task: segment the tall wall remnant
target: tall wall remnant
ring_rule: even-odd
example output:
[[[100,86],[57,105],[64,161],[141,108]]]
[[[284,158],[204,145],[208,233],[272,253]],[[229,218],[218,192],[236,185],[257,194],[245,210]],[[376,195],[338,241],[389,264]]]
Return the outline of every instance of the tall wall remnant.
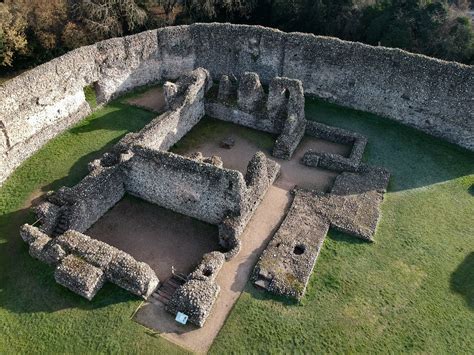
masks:
[[[205,68],[215,77],[232,74],[239,77],[246,72],[256,72],[264,85],[277,75],[301,80],[306,93],[352,108],[375,113],[474,151],[474,67],[409,53],[402,50],[371,46],[332,38],[299,33],[287,33],[258,26],[222,24],[195,24],[188,26],[167,27],[121,38],[115,38],[77,49],[27,72],[0,86],[0,183],[4,182],[14,169],[50,139],[85,117],[90,111],[83,93],[83,87],[94,84],[100,102],[105,102],[128,90],[148,83],[177,78],[181,74],[199,67]]]
[[[207,115],[214,118],[231,122],[248,127],[279,135],[273,149],[273,156],[283,159],[290,159],[297,146],[305,133],[306,124],[304,106],[305,101],[303,87],[300,80],[278,77],[271,79],[268,95],[264,92],[258,74],[246,72],[242,76],[240,81],[232,83],[227,75],[222,75],[217,95],[207,95],[205,109]],[[235,94],[234,86],[239,86]],[[233,104],[236,100],[237,105]]]

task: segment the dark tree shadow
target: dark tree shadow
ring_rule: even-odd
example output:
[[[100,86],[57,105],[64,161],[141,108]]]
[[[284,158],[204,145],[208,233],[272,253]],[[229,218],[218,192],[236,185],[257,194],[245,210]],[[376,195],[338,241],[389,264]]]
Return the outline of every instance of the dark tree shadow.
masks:
[[[463,261],[451,275],[450,282],[450,289],[454,292],[459,294],[463,296],[469,308],[474,311],[474,252],[470,252]]]
[[[468,188],[468,192],[469,192],[471,196],[474,196],[474,184],[469,187],[471,188]]]

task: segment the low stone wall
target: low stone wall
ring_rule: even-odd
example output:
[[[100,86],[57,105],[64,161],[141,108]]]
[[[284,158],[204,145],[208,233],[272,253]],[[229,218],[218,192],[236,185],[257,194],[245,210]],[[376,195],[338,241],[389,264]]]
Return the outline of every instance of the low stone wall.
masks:
[[[125,195],[124,178],[121,169],[116,165],[109,167],[98,166],[78,184],[71,188],[63,187],[56,192],[48,197],[48,201],[40,205],[36,210],[43,212],[38,214],[38,218],[43,219],[42,224],[42,230],[58,235],[69,229],[73,229],[80,232],[84,232],[91,226],[121,199]],[[57,226],[60,219],[62,223],[62,226]],[[56,225],[58,229],[55,230]]]
[[[228,250],[225,255],[227,260],[233,258],[240,250],[241,245],[240,236],[251,218],[260,204],[269,188],[279,176],[280,170],[280,165],[269,159],[261,152],[257,152],[249,162],[245,178],[246,186],[241,213],[238,215],[229,214],[221,222],[218,227],[220,244]]]
[[[390,174],[385,169],[361,165],[357,173],[345,172],[338,176],[330,193],[325,193],[302,190],[297,190],[292,204],[289,211],[282,224],[262,254],[253,272],[252,279],[255,285],[277,294],[299,299],[303,297],[315,264],[327,233],[330,227],[367,241],[373,241],[379,219],[382,200],[388,184]]]
[[[183,76],[176,84],[166,83],[174,87],[173,97],[167,96],[166,99],[169,106],[167,111],[144,127],[139,133],[126,135],[128,136],[121,141],[124,143],[131,142],[135,145],[140,145],[151,149],[160,150],[167,150],[176,143],[198,123],[205,113],[204,106],[204,96],[212,82],[208,70],[199,68]]]
[[[122,198],[126,192],[158,205],[207,222],[219,225],[219,235],[222,246],[228,249],[227,253],[212,253],[205,256],[202,263],[189,277],[187,282],[176,290],[170,306],[170,312],[184,311],[190,315],[190,321],[202,327],[209,314],[220,290],[214,279],[225,260],[237,254],[240,247],[240,235],[279,172],[279,165],[269,159],[261,152],[257,153],[249,163],[245,178],[239,171],[224,169],[222,160],[215,156],[207,158],[198,153],[185,157],[161,150],[174,143],[198,122],[204,113],[204,94],[209,88],[210,78],[206,70],[198,69],[182,77],[176,84],[167,83],[165,88],[168,113],[177,117],[172,121],[166,121],[157,133],[157,123],[163,122],[163,116],[158,117],[138,133],[128,135],[100,158],[88,163],[90,174],[74,187],[62,187],[58,192],[48,194],[47,200],[35,210],[41,223],[40,228],[25,225],[21,231],[22,237],[30,246],[30,252],[32,256],[56,267],[55,278],[57,282],[90,300],[107,280],[133,293],[147,298],[158,285],[157,277],[147,264],[138,262],[129,255],[111,246],[80,233],[86,230]]]
[[[271,79],[268,96],[264,91],[257,73],[245,72],[240,80],[231,81],[229,77],[224,74],[221,78],[218,92],[212,91],[206,98],[206,114],[211,117],[241,125],[262,131],[278,134],[273,150],[272,156],[283,159],[290,159],[292,155],[305,133],[306,122],[304,108],[305,99],[301,81],[287,78],[278,77]]]
[[[90,300],[94,297],[107,280],[137,295],[146,299],[156,288],[159,281],[152,269],[145,263],[137,261],[128,254],[105,243],[91,238],[74,230],[70,230],[55,238],[51,238],[35,227],[26,224],[21,227],[20,233],[24,241],[30,245],[30,254],[39,260],[55,267],[55,278],[57,282],[74,292]]]
[[[357,133],[311,121],[306,122],[306,134],[313,137],[337,143],[348,145],[350,144],[352,147],[349,157],[346,157],[336,154],[321,152],[317,152],[310,150],[304,154],[302,161],[305,165],[315,167],[320,167],[340,172],[347,171],[356,172],[359,168],[367,142],[367,138]]]
[[[330,226],[329,220],[322,216],[313,213],[311,206],[304,198],[297,194],[284,221],[262,254],[253,272],[252,279],[256,285],[276,294],[301,299],[305,293],[307,284]]]
[[[176,290],[171,299],[170,303],[166,306],[166,310],[174,315],[180,312],[189,315],[189,321],[197,326],[202,327],[212,310],[213,306],[217,299],[220,291],[220,287],[215,281],[218,273],[222,267],[225,261],[225,255],[219,252],[212,252],[204,255],[202,261],[188,277],[186,282]]]

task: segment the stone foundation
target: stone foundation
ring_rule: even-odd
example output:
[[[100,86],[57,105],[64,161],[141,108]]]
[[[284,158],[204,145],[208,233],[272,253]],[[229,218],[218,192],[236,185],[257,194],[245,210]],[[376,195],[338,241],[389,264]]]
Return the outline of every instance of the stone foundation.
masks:
[[[154,120],[137,133],[127,135],[108,152],[88,165],[90,172],[81,182],[72,187],[62,187],[57,192],[48,194],[47,201],[35,208],[41,224],[39,228],[26,225],[22,227],[21,235],[30,246],[30,255],[55,267],[55,277],[57,282],[90,301],[107,280],[143,298],[150,296],[158,285],[158,280],[154,272],[147,264],[137,261],[128,254],[107,244],[91,238],[83,233],[121,199],[127,193],[172,210],[219,226],[219,238],[227,253],[212,253],[205,255],[200,266],[188,277],[188,281],[177,290],[169,312],[186,311],[192,316],[189,320],[202,327],[219,293],[219,287],[214,281],[225,260],[237,255],[240,244],[240,236],[265,194],[278,175],[280,167],[260,152],[250,161],[245,178],[241,172],[223,168],[222,160],[218,157],[205,158],[198,154],[191,157],[185,157],[165,151],[193,127],[204,114],[204,95],[210,87],[209,73],[203,69],[197,69],[173,83],[169,83],[166,96],[168,111]]]
[[[340,172],[349,171],[354,172],[358,171],[367,142],[367,139],[363,136],[359,134],[339,128],[330,126],[315,122],[308,121],[306,125],[306,134],[312,137],[326,140],[328,141],[352,146],[352,147],[349,157],[344,157],[340,155],[328,153],[322,153],[311,151],[306,152],[303,158],[303,163],[308,166],[316,167],[320,167]]]
[[[345,172],[338,176],[330,193],[324,193],[301,190],[296,190],[294,200],[286,217],[279,229],[261,256],[254,270],[252,278],[256,286],[277,294],[299,299],[303,297],[319,253],[329,228],[333,228],[367,241],[373,241],[380,214],[381,203],[389,181],[389,173],[383,169],[361,165],[358,173]]]

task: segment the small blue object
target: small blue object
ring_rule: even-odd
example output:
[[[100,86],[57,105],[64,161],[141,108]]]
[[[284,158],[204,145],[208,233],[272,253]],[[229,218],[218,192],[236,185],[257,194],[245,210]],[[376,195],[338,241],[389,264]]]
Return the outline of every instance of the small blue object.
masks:
[[[175,319],[178,323],[180,323],[184,325],[187,323],[188,319],[188,315],[184,314],[185,313],[178,312]]]

